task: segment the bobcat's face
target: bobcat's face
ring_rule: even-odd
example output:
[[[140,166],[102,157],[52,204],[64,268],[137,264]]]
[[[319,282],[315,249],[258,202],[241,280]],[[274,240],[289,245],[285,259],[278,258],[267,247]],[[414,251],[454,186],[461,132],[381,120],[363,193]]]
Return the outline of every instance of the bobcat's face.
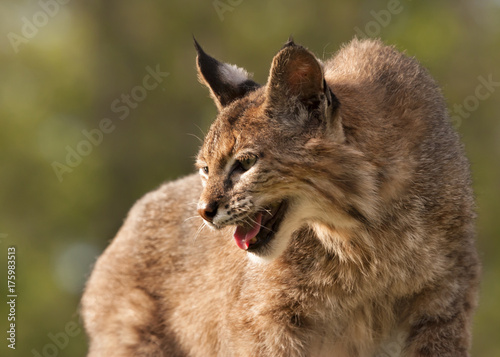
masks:
[[[204,188],[198,204],[198,212],[210,226],[215,228],[234,227],[233,236],[238,247],[257,257],[269,260],[278,256],[286,249],[294,231],[306,224],[321,224],[323,216],[339,215],[339,221],[345,220],[341,208],[336,212],[325,210],[322,201],[345,197],[345,193],[339,188],[325,187],[321,180],[322,176],[330,182],[331,169],[339,174],[339,182],[346,181],[343,170],[335,161],[335,157],[343,152],[343,135],[338,117],[338,102],[324,82],[321,65],[309,51],[290,42],[274,58],[268,84],[262,87],[248,79],[248,74],[238,67],[218,62],[204,52],[197,44],[199,79],[208,86],[219,109],[219,115],[211,127],[198,156],[197,164]],[[341,156],[338,161],[349,161],[352,157]],[[345,210],[358,213],[350,204]],[[323,156],[328,157],[328,163]]]
[[[288,135],[278,123],[270,119],[266,112],[262,89],[258,89],[243,100],[237,100],[222,111],[210,130],[200,151],[197,162],[204,189],[198,205],[200,214],[211,226],[218,228],[234,226],[233,236],[238,247],[247,251],[263,257],[274,256],[286,247],[294,219],[291,213],[296,198],[294,194],[295,183],[293,179],[293,162],[287,162],[286,157],[299,147],[304,138],[285,137]]]

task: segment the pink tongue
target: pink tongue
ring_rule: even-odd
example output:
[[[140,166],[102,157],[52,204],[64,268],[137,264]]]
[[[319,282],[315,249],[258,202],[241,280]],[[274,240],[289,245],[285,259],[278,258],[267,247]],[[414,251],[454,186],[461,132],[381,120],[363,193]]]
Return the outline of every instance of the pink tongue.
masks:
[[[253,220],[254,222],[252,226],[237,226],[237,227],[234,233],[234,237],[237,245],[240,249],[246,250],[250,247],[250,242],[259,232],[261,227],[262,215],[260,212]]]

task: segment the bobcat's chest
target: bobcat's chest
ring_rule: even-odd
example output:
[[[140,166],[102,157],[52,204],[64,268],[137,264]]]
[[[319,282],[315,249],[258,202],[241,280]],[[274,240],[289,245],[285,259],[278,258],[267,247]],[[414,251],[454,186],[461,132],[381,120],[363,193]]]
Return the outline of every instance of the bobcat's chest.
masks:
[[[312,339],[309,352],[306,356],[311,357],[354,357],[348,346],[345,339],[335,341],[327,338],[323,335],[317,335]],[[406,336],[406,332],[399,330],[395,330],[391,335],[391,336],[384,340],[378,347],[374,348],[375,352],[362,351],[358,351],[358,357],[405,357],[404,351]],[[351,341],[357,341],[353,335]],[[366,346],[369,350],[369,346]]]

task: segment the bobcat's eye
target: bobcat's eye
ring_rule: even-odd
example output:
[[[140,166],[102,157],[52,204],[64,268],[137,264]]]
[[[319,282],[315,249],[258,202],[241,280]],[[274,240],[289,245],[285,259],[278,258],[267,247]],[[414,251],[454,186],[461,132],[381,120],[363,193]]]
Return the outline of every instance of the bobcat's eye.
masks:
[[[203,166],[205,167],[200,168],[200,174],[205,175],[203,176],[208,176],[209,172],[209,170],[208,166]]]
[[[241,160],[238,160],[238,163],[242,170],[247,171],[256,163],[257,159],[257,157],[255,156],[250,156]]]

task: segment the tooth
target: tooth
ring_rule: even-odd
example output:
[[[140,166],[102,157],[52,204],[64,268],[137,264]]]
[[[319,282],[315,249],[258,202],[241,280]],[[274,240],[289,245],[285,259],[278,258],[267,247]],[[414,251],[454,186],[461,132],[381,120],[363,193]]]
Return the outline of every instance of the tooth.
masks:
[[[255,237],[253,237],[250,241],[249,243],[251,244],[255,244],[257,242],[257,238]]]

